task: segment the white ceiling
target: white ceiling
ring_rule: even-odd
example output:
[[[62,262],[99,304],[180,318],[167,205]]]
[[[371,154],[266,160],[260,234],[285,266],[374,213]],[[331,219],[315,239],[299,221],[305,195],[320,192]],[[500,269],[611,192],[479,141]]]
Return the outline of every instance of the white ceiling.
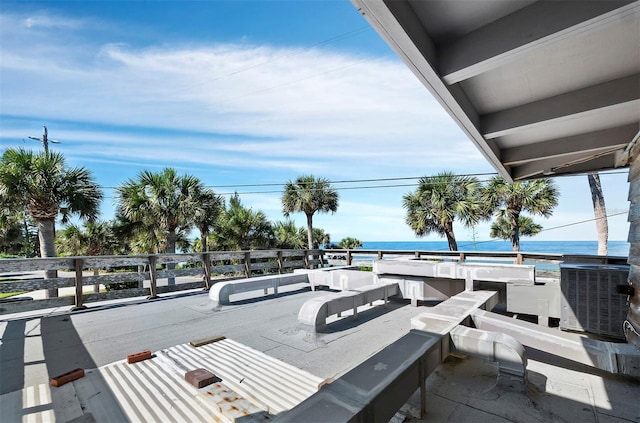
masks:
[[[508,179],[516,180],[569,173],[583,173],[626,165],[621,153],[638,135],[640,128],[640,1],[594,1],[430,0],[351,0],[354,5],[431,92],[497,170]]]

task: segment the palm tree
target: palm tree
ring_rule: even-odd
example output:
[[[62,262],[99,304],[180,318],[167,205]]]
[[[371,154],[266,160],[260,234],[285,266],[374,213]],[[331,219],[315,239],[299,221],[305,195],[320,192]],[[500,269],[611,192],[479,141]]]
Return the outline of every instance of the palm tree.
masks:
[[[356,238],[350,237],[346,237],[341,240],[338,244],[338,248],[345,249],[354,249],[362,247],[362,242]]]
[[[330,234],[325,232],[323,228],[313,228],[313,249],[317,249],[323,246],[326,248],[331,244],[331,238]],[[304,228],[301,233],[304,234]],[[301,237],[304,238],[303,234]]]
[[[598,242],[598,255],[607,255],[608,245],[608,223],[606,213],[606,208],[600,179],[598,173],[587,174],[591,193],[596,223]]]
[[[558,202],[559,193],[554,183],[549,179],[541,179],[524,182],[507,183],[502,177],[496,176],[491,179],[489,183],[483,191],[483,197],[488,207],[494,210],[499,219],[506,219],[510,224],[510,235],[513,251],[520,251],[520,214],[524,211],[536,215],[547,217],[551,215]]]
[[[413,230],[417,236],[421,237],[434,232],[442,236],[446,236],[450,250],[456,252],[458,248],[453,227],[455,219],[462,221],[465,226],[470,227],[488,216],[480,195],[480,183],[477,178],[468,176],[458,176],[446,170],[433,177],[424,177],[419,180],[419,185],[415,192],[407,194],[403,197],[403,206],[407,211],[406,222]]]
[[[203,191],[195,194],[198,204],[195,211],[194,219],[195,227],[199,230],[200,234],[201,252],[207,252],[207,239],[211,230],[215,225],[224,209],[224,202],[223,198],[210,189],[206,189]]]
[[[34,153],[23,149],[6,149],[0,161],[0,196],[8,199],[6,203],[15,205],[17,213],[25,208],[37,224],[41,257],[55,257],[55,221],[60,213],[62,223],[66,224],[72,215],[76,215],[85,220],[91,221],[97,218],[102,194],[89,171],[82,167],[66,168],[64,158],[61,154],[53,152]],[[54,278],[58,275],[54,269],[45,272],[45,278]],[[55,289],[48,293],[52,296],[58,295]]]
[[[215,232],[212,237],[216,249],[225,250],[242,250],[265,249],[272,247],[276,242],[272,226],[263,212],[254,210],[243,206],[238,195],[234,194],[230,199],[228,209],[222,214],[215,227]]]
[[[166,168],[157,173],[146,170],[142,171],[135,180],[130,179],[117,188],[118,202],[118,212],[125,218],[147,228],[155,228],[163,232],[165,244],[164,252],[175,253],[176,247],[177,234],[180,230],[188,232],[195,222],[194,218],[199,206],[197,193],[202,193],[205,189],[201,181],[196,177],[189,175],[179,176],[174,168]],[[175,285],[175,278],[168,278],[168,285]],[[170,271],[175,268],[175,264],[171,263],[167,267]]]
[[[316,179],[313,175],[304,175],[299,177],[294,181],[287,181],[282,198],[283,212],[284,217],[289,217],[292,212],[304,212],[307,219],[307,243],[309,249],[313,249],[313,216],[316,212],[325,213],[337,211],[339,197],[337,191],[332,188],[328,180],[321,177]]]
[[[288,219],[284,221],[279,221],[274,224],[274,232],[276,239],[276,247],[284,249],[303,249],[306,244],[306,231],[302,228],[297,227],[292,220]],[[305,237],[301,239],[300,234],[301,229],[305,233]]]
[[[505,240],[510,240],[512,228],[511,227],[511,221],[504,217],[498,217],[495,222],[491,226],[490,237],[495,238],[499,238]],[[518,224],[520,236],[533,236],[539,233],[543,229],[541,225],[536,223],[529,216],[520,215]]]

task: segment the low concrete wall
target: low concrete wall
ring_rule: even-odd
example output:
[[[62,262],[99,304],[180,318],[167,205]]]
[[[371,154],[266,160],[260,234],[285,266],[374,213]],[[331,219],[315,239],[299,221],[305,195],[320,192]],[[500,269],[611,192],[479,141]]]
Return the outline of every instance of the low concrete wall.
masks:
[[[313,290],[317,286],[325,286],[331,289],[344,291],[356,289],[356,288],[373,284],[376,278],[372,272],[359,271],[354,267],[346,266],[348,267],[331,268],[308,270],[298,270],[293,273],[306,273]]]
[[[401,298],[422,301],[440,301],[445,300],[465,290],[465,281],[457,279],[431,278],[411,276],[391,275],[379,275],[377,278],[377,283],[398,283]]]
[[[284,275],[272,275],[250,278],[221,282],[214,284],[209,292],[209,298],[213,301],[215,305],[228,304],[230,295],[235,294],[253,291],[263,290],[266,296],[269,288],[273,289],[274,294],[278,294],[278,287],[299,283],[308,283],[309,280],[306,273],[293,273]]]

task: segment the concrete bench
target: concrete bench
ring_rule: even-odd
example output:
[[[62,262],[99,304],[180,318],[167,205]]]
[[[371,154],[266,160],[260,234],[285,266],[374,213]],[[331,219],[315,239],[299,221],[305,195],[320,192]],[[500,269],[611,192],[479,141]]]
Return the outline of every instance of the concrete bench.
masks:
[[[312,326],[317,332],[326,328],[326,319],[330,316],[336,314],[340,316],[342,312],[349,310],[353,310],[353,319],[357,319],[357,308],[366,304],[370,304],[377,300],[385,300],[385,305],[389,296],[397,295],[399,291],[397,284],[375,284],[357,288],[352,291],[337,292],[308,300],[301,307],[298,317],[298,321],[303,324]]]
[[[211,288],[209,292],[209,298],[217,305],[228,304],[230,295],[235,294],[263,290],[266,296],[269,288],[273,289],[274,294],[278,294],[278,287],[283,286],[301,283],[308,283],[309,281],[306,273],[294,273],[283,275],[270,275],[215,283]]]
[[[318,286],[325,286],[333,290],[338,290],[342,291],[353,290],[360,287],[370,285],[375,283],[375,275],[371,272],[360,271],[353,267],[342,267],[338,268],[331,268],[307,270],[300,270],[296,272],[306,273],[313,290]]]
[[[535,266],[530,265],[472,263],[439,262],[415,259],[399,259],[397,260],[379,260],[374,262],[373,271],[378,275],[396,275],[420,277],[454,279],[465,280],[468,284],[474,281],[486,281],[530,285],[535,284]],[[473,288],[467,285],[467,289]]]

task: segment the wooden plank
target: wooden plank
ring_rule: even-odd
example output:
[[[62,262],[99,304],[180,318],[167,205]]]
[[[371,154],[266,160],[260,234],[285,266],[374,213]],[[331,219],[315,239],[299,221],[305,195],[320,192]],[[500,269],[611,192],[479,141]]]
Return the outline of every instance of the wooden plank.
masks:
[[[129,266],[148,265],[148,256],[91,256],[85,258],[85,268],[113,268]]]
[[[277,258],[278,252],[278,250],[260,250],[258,251],[252,251],[251,250],[250,255],[252,259],[271,258]]]
[[[242,260],[244,257],[244,252],[211,252],[210,254],[212,262],[216,261],[231,260]]]
[[[207,338],[190,341],[189,344],[194,347],[199,347],[208,344],[220,341],[226,339],[226,337],[224,336],[212,336],[214,337],[209,337]]]
[[[283,261],[283,269],[297,269],[304,268],[305,261],[303,260],[297,260],[295,261]]]
[[[0,292],[11,292],[28,291],[26,292],[50,288],[55,288],[70,287],[74,286],[75,280],[74,278],[56,278],[54,279],[34,279],[24,280],[6,281],[0,282]]]
[[[266,262],[252,263],[251,267],[252,271],[259,270],[277,269],[278,267],[278,263],[274,261],[272,262]]]
[[[157,259],[157,263],[161,264],[168,263],[193,262],[201,262],[201,254],[156,254]]]
[[[298,250],[284,250],[282,251],[282,255],[284,258],[295,257],[301,257],[305,256],[304,251]]]
[[[244,264],[240,264],[238,265],[230,265],[212,266],[211,269],[212,274],[224,274],[231,273],[242,272],[246,269],[244,269]]]
[[[0,272],[25,272],[45,270],[67,270],[74,269],[73,258],[63,257],[65,258],[40,258],[18,259],[0,259]]]
[[[157,286],[157,293],[163,293],[174,292],[193,289],[204,288],[204,283],[201,281],[197,282],[185,283],[167,286]]]
[[[95,276],[94,275],[88,276],[83,276],[84,285],[103,284],[115,283],[134,282],[139,282],[150,279],[149,278],[148,272],[144,273],[130,272],[123,273],[114,273]]]

